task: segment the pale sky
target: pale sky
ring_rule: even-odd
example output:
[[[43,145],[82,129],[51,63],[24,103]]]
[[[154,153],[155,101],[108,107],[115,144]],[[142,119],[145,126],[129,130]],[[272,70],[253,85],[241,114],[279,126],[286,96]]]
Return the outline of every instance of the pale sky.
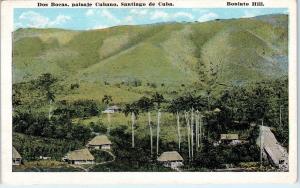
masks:
[[[78,30],[98,29],[110,27],[118,25],[134,25],[149,24],[163,22],[192,22],[196,21],[203,22],[216,19],[226,19],[233,18],[252,17],[260,15],[273,14],[288,14],[288,9],[280,8],[211,8],[153,8],[135,8],[137,9],[129,8],[93,8],[90,9],[86,8],[16,8],[14,11],[14,28],[26,28],[30,27],[35,28],[58,28]]]

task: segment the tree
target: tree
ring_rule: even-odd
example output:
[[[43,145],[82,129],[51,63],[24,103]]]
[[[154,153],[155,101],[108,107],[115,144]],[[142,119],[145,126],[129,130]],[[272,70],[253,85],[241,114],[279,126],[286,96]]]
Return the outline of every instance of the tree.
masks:
[[[73,139],[77,139],[83,141],[84,144],[91,136],[91,132],[90,128],[86,127],[88,126],[78,125],[74,125],[71,132],[72,134]]]
[[[197,150],[200,144],[199,143],[200,139],[199,138],[199,131],[202,130],[198,127],[201,125],[199,122],[200,121],[199,116],[199,110],[203,110],[206,106],[206,101],[201,95],[197,96],[194,96],[196,95],[189,93],[187,93],[177,98],[173,99],[168,107],[168,111],[174,114],[176,114],[177,118],[177,122],[178,142],[179,140],[178,146],[180,149],[180,128],[179,113],[184,111],[185,113],[184,114],[187,126],[190,132],[188,134],[188,144],[190,151],[189,152],[192,158],[193,155],[194,137],[194,134],[196,139],[196,144],[195,145]]]
[[[139,112],[138,108],[137,103],[133,102],[135,103],[130,104],[126,104],[124,110],[123,108],[123,113],[124,113],[126,117],[130,114],[131,114],[131,120],[132,124],[131,122],[132,138],[132,148],[136,147],[135,146],[135,137],[134,133],[136,121],[135,123],[135,119],[136,120],[139,113]]]
[[[179,114],[184,108],[183,98],[179,97],[179,98],[174,99],[171,101],[169,106],[168,107],[168,111],[174,114],[176,113],[177,126],[178,142],[178,148],[180,152],[181,148],[181,141],[180,124],[180,119]]]
[[[159,140],[160,124],[161,113],[160,111],[161,103],[165,102],[165,100],[162,94],[159,94],[157,91],[156,93],[152,95],[152,99],[153,103],[156,103],[157,111],[157,141],[156,152],[158,156],[159,148]]]
[[[49,103],[49,107],[48,118],[50,121],[52,114],[52,104],[55,100],[54,87],[53,87],[57,80],[53,75],[49,73],[45,73],[38,77],[38,78],[35,83],[35,86],[44,92],[45,92],[46,98]]]
[[[102,101],[104,104],[105,102],[107,109],[109,105],[112,101],[112,96],[108,95],[105,94],[102,99]],[[111,122],[110,114],[108,111],[107,115],[108,123],[108,130],[107,128],[108,135],[110,132],[110,128],[111,124],[110,126]]]
[[[91,121],[90,126],[94,132],[99,133],[105,134],[107,131],[107,129],[100,121],[99,125],[97,122],[97,124],[93,122],[92,123]]]
[[[162,103],[166,101],[165,100],[162,94],[160,94],[157,92],[151,96],[151,99],[153,103],[156,103],[157,109],[160,109]]]
[[[178,148],[180,152],[181,149],[181,139],[180,124],[180,120],[178,111],[176,112],[177,122],[177,127],[178,141]]]
[[[194,110],[192,107],[191,111],[191,115],[190,122],[191,122],[190,124],[191,134],[190,132],[191,136],[191,158],[193,161],[194,151],[193,153],[194,149],[193,151],[194,145]]]
[[[206,60],[202,60],[198,63],[198,68],[199,80],[201,84],[197,85],[206,91],[207,101],[207,107],[210,112],[211,109],[211,100],[212,92],[219,86],[221,86],[225,84],[220,82],[221,81],[220,77],[222,74],[224,63],[224,59],[222,58],[226,52],[222,53],[219,54],[219,50],[218,52],[214,52],[208,53],[207,57],[206,55]]]
[[[148,116],[148,123],[150,134],[150,150],[151,156],[152,158],[153,152],[153,137],[152,126],[150,110],[153,109],[154,105],[153,101],[149,98],[144,96],[145,97],[140,98],[137,103],[137,104],[139,107],[143,112],[147,112]]]
[[[106,103],[107,108],[108,106],[112,101],[112,96],[108,95],[105,94],[102,99],[102,101],[105,105]]]
[[[157,143],[156,152],[157,156],[159,152],[159,141],[160,127],[160,122],[161,114],[160,110],[158,110],[157,117]]]
[[[53,135],[53,130],[51,126],[50,125],[46,125],[45,127],[44,125],[41,135],[47,137],[52,137]]]
[[[189,161],[191,159],[191,155],[190,140],[190,123],[189,116],[187,112],[185,112],[185,116],[186,122],[187,131],[188,145],[188,149]]]

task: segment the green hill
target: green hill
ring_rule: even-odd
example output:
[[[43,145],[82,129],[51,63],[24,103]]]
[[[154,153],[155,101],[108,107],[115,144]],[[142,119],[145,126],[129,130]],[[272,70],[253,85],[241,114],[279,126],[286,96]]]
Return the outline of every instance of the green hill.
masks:
[[[61,98],[91,98],[100,99],[106,93],[118,96],[118,102],[126,101],[153,90],[149,86],[159,86],[163,84],[165,88],[156,88],[166,92],[174,90],[180,92],[180,86],[203,82],[211,69],[217,69],[218,83],[227,84],[239,84],[250,81],[258,81],[264,79],[272,79],[287,74],[288,60],[288,19],[287,15],[268,15],[252,18],[248,18],[224,20],[216,20],[203,23],[164,23],[148,25],[128,26],[119,26],[105,29],[84,31],[73,31],[57,29],[20,29],[14,32],[13,51],[13,76],[14,84],[35,78],[43,73],[50,72],[62,80],[65,85],[78,82],[81,86],[78,92],[61,96]],[[136,88],[120,87],[123,83],[139,82],[143,88]]]

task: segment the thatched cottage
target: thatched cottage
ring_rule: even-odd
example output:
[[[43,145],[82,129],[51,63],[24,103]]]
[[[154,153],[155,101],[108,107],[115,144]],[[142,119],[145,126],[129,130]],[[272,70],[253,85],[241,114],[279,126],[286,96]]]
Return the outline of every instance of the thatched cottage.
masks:
[[[86,149],[82,149],[69,152],[64,158],[69,164],[94,164],[94,160],[95,160],[93,155],[91,154],[89,150],[85,148]]]
[[[12,165],[20,165],[22,162],[22,158],[18,151],[13,147],[12,150]]]
[[[111,142],[106,135],[99,135],[95,137],[90,141],[88,142],[87,147],[90,149],[111,149],[112,142],[111,144]]]
[[[263,157],[268,160],[269,160],[271,164],[277,167],[282,171],[288,171],[289,167],[288,153],[287,149],[280,145],[277,140],[270,127],[265,126],[261,126],[261,134],[262,135],[257,138],[257,144],[258,146],[262,146]]]
[[[158,157],[157,161],[163,163],[164,166],[167,167],[171,167],[173,169],[183,165],[183,159],[181,155],[176,151],[168,151],[163,153]]]

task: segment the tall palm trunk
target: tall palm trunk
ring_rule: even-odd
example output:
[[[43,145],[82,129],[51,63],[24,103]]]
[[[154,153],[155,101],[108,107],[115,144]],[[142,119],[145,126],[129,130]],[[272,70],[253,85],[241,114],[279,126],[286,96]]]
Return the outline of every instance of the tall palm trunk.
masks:
[[[178,138],[178,146],[180,152],[181,149],[181,139],[180,126],[180,122],[178,110],[176,114],[177,118],[177,124]]]
[[[148,114],[148,123],[150,131],[150,146],[151,158],[153,155],[153,135],[152,128],[151,119],[151,115],[149,111]]]
[[[161,113],[162,112],[158,111],[157,116],[157,142],[156,146],[157,144],[156,151],[157,156],[158,155],[159,149],[159,140],[160,126],[160,119]]]
[[[52,116],[52,99],[49,100],[49,105],[48,118],[50,120]]]
[[[107,134],[109,135],[110,134],[111,120],[111,114],[109,113],[107,113],[107,119],[108,123]]]
[[[203,133],[202,126],[203,125],[202,122],[202,116],[200,113],[199,118],[199,122],[200,120],[199,125],[199,136],[198,145],[200,146],[200,150],[201,150],[201,146]]]
[[[259,132],[260,144],[260,168],[262,168],[263,154],[263,150],[264,145],[263,141],[264,143],[262,131],[263,124],[263,120],[262,119],[262,123],[259,128]]]
[[[195,121],[196,131],[195,129],[196,133],[196,150],[198,153],[199,143],[199,112],[197,109],[195,116]]]
[[[134,140],[135,142],[134,138],[135,134],[134,136],[134,131],[135,119],[135,115],[133,111],[132,113],[131,119],[132,121],[132,147],[133,149],[135,147],[135,143]]]
[[[210,104],[210,94],[208,94],[207,99],[208,107],[208,111],[212,110],[211,109]]]
[[[194,114],[193,109],[192,107],[191,114],[191,122],[190,126],[191,128],[191,160],[193,160],[194,148]]]
[[[189,121],[189,117],[187,112],[185,112],[185,116],[187,129],[187,134],[188,142],[188,146],[189,160],[191,159],[190,144],[190,128]]]

